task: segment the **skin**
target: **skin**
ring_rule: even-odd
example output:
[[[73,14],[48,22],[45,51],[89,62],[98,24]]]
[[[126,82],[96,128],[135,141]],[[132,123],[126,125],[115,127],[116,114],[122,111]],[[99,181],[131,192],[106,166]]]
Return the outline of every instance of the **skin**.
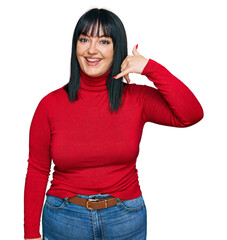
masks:
[[[112,65],[113,58],[114,52],[112,38],[106,37],[98,37],[97,35],[94,37],[91,36],[91,27],[88,33],[88,36],[82,35],[79,36],[79,39],[77,43],[77,57],[80,67],[86,74],[90,76],[95,77],[99,76],[107,72]],[[97,66],[89,66],[85,58],[86,57],[102,59],[98,64]],[[102,27],[100,28],[100,36],[104,35]],[[96,23],[95,32],[97,33],[97,25]]]
[[[113,43],[111,38],[107,37],[98,37],[97,35],[94,37],[91,36],[91,27],[87,35],[80,35],[77,44],[77,57],[80,67],[87,75],[95,77],[99,76],[107,72],[112,65],[113,58],[114,54]],[[130,82],[129,73],[136,73],[141,74],[149,59],[143,57],[137,50],[135,45],[132,51],[133,56],[127,56],[124,60],[121,65],[121,72],[113,78],[117,79],[121,77],[124,77],[129,84]],[[85,57],[88,57],[102,59],[97,66],[89,66],[86,61]],[[104,35],[103,34],[103,30],[100,25],[100,36]],[[97,25],[96,23],[95,31],[97,34]]]
[[[90,37],[91,28],[87,36],[80,35],[79,39],[82,38],[82,41],[78,40],[77,47],[77,57],[79,64],[81,68],[87,75],[92,76],[99,76],[103,74],[108,71],[112,64],[114,51],[113,48],[113,43],[111,38],[101,37],[102,38],[94,37]],[[136,73],[141,74],[149,59],[143,57],[137,50],[135,45],[132,51],[133,55],[132,56],[128,55],[124,60],[121,65],[121,72],[113,78],[117,79],[121,77],[124,77],[128,83],[130,82],[129,73]],[[88,66],[84,57],[89,57],[98,58],[102,58],[101,62],[96,66]],[[42,240],[42,238],[34,238],[32,239],[24,239],[27,240]],[[103,33],[102,27],[100,28],[100,37]],[[108,45],[106,41],[110,42]],[[97,25],[96,28],[97,30]]]
[[[124,77],[129,84],[130,82],[129,73],[134,73],[141,74],[144,68],[148,62],[149,60],[140,54],[137,50],[136,46],[134,46],[132,52],[133,55],[128,55],[124,60],[121,65],[121,72],[115,76],[113,77],[116,79],[121,78],[119,77]]]

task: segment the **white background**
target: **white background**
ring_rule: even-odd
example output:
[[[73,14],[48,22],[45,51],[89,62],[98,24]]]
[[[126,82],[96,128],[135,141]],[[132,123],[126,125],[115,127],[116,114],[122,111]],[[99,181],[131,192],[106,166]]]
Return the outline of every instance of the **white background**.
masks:
[[[128,51],[131,56],[133,46],[138,43],[138,50],[141,54],[162,64],[190,88],[202,105],[204,110],[204,119],[195,125],[188,128],[173,128],[146,122],[140,146],[140,152],[137,163],[140,184],[147,209],[147,240],[165,240],[169,239],[180,240],[227,240],[227,185],[226,122],[227,118],[226,73],[227,40],[226,33],[226,9],[223,1],[195,0],[187,1],[183,0],[129,1],[118,2],[114,1],[56,1],[49,0],[29,1],[13,1],[7,0],[0,3],[1,42],[0,47],[0,73],[1,85],[0,90],[1,116],[0,120],[1,140],[1,215],[1,239],[23,239],[23,203],[24,185],[27,168],[29,127],[36,107],[43,96],[67,83],[69,78],[72,38],[75,26],[80,16],[86,11],[93,7],[106,8],[117,14],[124,24],[128,38]],[[154,86],[144,75],[130,74],[131,82]]]

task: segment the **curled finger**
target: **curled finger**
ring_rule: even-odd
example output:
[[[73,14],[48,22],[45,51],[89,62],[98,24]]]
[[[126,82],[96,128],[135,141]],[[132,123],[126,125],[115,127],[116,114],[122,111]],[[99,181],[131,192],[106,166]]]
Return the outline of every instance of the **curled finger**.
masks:
[[[130,81],[129,74],[125,74],[127,75],[124,75],[124,77],[129,85]]]

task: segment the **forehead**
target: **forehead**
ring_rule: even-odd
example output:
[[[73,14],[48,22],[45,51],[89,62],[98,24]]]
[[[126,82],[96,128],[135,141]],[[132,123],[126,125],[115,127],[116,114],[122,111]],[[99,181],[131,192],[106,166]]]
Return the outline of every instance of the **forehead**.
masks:
[[[94,25],[95,24],[91,25],[91,26],[87,34],[90,36],[92,35],[92,28],[94,28],[93,32],[93,36],[103,35],[104,34],[102,26],[100,24],[99,31],[99,35],[98,32],[98,24]]]
[[[81,34],[88,35],[86,36],[98,37],[103,36],[107,37],[111,37],[110,30],[106,28],[105,27],[105,31],[104,32],[102,24],[95,23],[91,23],[93,24],[87,25],[85,26],[81,32]]]

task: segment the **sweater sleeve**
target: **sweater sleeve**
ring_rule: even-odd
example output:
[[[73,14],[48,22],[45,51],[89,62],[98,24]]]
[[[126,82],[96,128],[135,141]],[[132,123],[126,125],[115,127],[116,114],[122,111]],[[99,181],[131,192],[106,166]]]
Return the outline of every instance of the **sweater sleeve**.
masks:
[[[203,110],[198,100],[197,99],[187,86],[172,74],[163,66],[155,61],[151,59],[149,59],[141,74],[146,76],[150,81],[152,81],[157,89],[149,86],[144,85],[145,90],[144,95],[142,114],[143,120],[146,122],[151,122],[163,125],[177,127],[187,127],[192,125],[200,121],[203,117]]]
[[[29,152],[27,172],[25,181],[24,196],[24,238],[40,238],[41,236],[39,232],[40,224],[40,220],[46,188],[49,176],[51,163],[50,150],[50,142],[51,136],[50,127],[48,119],[47,104],[47,96],[45,96],[39,103],[33,116],[30,127],[29,138]]]

